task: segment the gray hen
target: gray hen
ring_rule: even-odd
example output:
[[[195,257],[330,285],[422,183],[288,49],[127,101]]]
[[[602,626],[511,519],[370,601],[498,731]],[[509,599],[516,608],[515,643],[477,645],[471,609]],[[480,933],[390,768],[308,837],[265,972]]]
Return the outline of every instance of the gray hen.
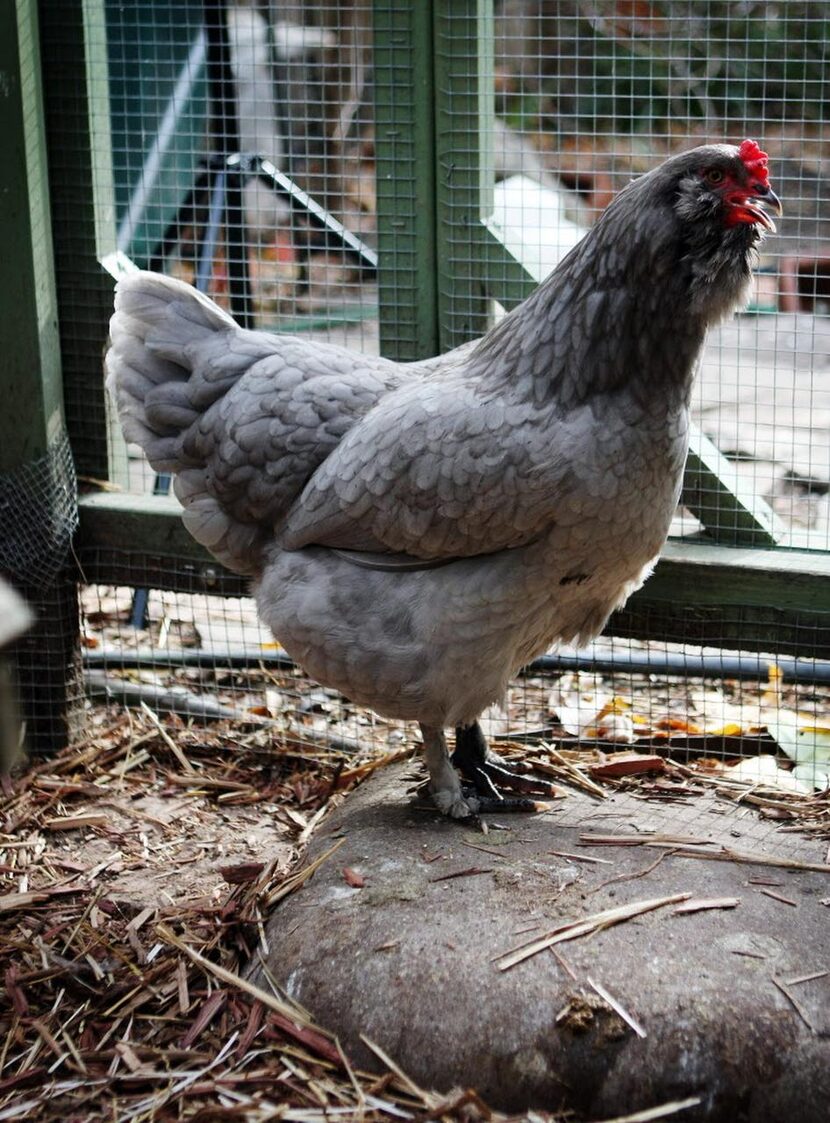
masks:
[[[442,812],[460,818],[503,803],[493,780],[510,780],[509,770],[488,750],[476,720],[486,706],[503,695],[513,673],[557,641],[588,641],[646,577],[662,547],[679,494],[687,447],[689,387],[705,331],[745,299],[753,252],[779,203],[769,186],[766,155],[749,140],[740,146],[708,145],[673,158],[627,186],[582,241],[532,296],[478,341],[430,361],[405,365],[295,338],[242,330],[209,300],[180,282],[144,272],[120,280],[107,360],[108,380],[126,437],[141,444],[155,470],[173,472],[188,531],[228,567],[251,576],[260,615],[287,650],[314,678],[386,716],[420,722],[433,799]],[[450,761],[443,732],[456,726],[456,754]],[[518,790],[544,791],[544,787],[515,776]],[[474,786],[463,788],[453,764],[461,766]]]

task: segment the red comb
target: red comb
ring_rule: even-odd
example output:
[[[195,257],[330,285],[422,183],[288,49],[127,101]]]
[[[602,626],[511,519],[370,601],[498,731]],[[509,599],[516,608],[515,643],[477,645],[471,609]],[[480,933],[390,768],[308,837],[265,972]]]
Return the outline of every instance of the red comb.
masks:
[[[754,175],[760,183],[767,185],[769,181],[768,164],[768,155],[760,149],[759,145],[753,140],[745,139],[739,147],[738,154],[748,171]]]

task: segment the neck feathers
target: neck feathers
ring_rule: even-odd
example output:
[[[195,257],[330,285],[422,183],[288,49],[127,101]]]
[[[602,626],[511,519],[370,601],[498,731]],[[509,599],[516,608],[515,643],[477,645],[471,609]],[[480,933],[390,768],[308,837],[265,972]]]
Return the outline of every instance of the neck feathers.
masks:
[[[650,409],[650,402],[685,404],[706,330],[736,309],[747,296],[754,232],[746,227],[719,231],[710,224],[689,234],[670,206],[637,196],[638,181],[621,194],[596,225],[531,296],[485,336],[477,350],[487,365],[487,377],[542,402],[554,402],[558,408],[570,409],[597,396],[628,391]]]

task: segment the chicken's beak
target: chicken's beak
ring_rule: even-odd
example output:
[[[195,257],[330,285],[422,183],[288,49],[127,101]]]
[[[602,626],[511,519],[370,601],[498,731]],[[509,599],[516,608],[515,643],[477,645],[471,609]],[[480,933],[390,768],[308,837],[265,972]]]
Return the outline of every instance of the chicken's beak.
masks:
[[[756,184],[753,189],[753,197],[748,197],[743,204],[743,208],[751,214],[756,221],[774,233],[776,229],[775,223],[768,212],[772,211],[780,218],[784,212],[780,199],[768,186]]]

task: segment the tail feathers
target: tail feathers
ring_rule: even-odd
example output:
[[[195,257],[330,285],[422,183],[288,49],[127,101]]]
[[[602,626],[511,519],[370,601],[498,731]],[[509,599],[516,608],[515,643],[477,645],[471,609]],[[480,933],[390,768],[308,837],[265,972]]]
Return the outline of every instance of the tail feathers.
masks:
[[[255,525],[236,522],[211,492],[208,467],[185,452],[188,434],[193,432],[202,413],[224,395],[256,359],[276,348],[270,336],[241,331],[231,318],[206,297],[182,282],[154,273],[135,273],[120,279],[116,290],[115,311],[110,324],[110,346],[105,359],[107,381],[126,439],[141,446],[155,471],[175,474],[174,489],[184,507],[183,520],[190,533],[225,565],[241,573],[256,573],[264,532]]]
[[[223,395],[250,363],[249,355],[234,353],[231,341],[242,334],[232,319],[210,300],[186,284],[156,273],[135,273],[122,278],[116,289],[115,311],[110,324],[110,346],[106,358],[107,385],[116,405],[126,439],[140,444],[156,471],[176,471],[181,467],[179,435],[196,420],[199,413]]]

